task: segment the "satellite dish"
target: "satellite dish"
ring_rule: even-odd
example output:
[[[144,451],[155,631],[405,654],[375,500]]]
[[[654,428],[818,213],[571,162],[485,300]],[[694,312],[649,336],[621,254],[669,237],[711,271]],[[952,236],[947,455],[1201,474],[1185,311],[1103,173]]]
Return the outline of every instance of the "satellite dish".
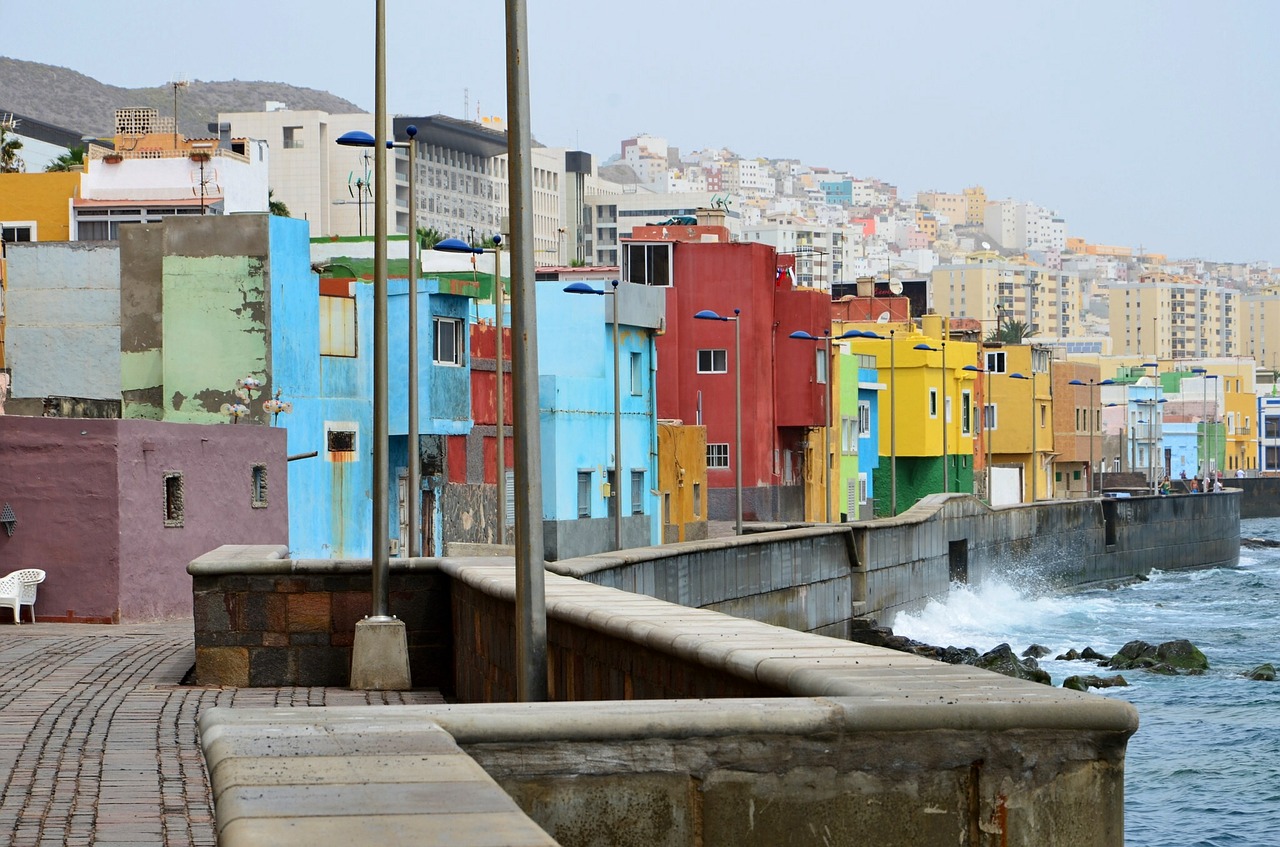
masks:
[[[876,321],[879,324],[885,324],[889,322],[891,316],[889,310],[881,313],[878,317]]]
[[[891,278],[889,282],[889,289],[893,295],[901,295],[903,291],[903,284],[899,279]]]
[[[991,248],[990,244],[988,242],[984,241],[980,243],[982,244],[981,245],[984,250],[990,250]]]

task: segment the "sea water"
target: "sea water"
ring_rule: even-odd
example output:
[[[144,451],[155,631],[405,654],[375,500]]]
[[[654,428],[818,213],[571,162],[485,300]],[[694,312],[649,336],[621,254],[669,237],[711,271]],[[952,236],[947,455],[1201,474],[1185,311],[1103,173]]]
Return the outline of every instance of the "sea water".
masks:
[[[1243,675],[1264,661],[1280,666],[1280,548],[1242,549],[1238,568],[1154,572],[1149,580],[1113,589],[1048,596],[1027,585],[992,585],[974,589],[955,586],[945,603],[932,603],[919,614],[900,615],[891,622],[895,633],[935,645],[972,646],[983,652],[1005,641],[1019,654],[1034,642],[1052,651],[1040,663],[1057,685],[1073,674],[1115,675],[1091,662],[1058,661],[1053,658],[1071,648],[1091,647],[1109,656],[1130,640],[1140,639],[1153,644],[1185,637],[1201,649],[1212,666],[1204,675],[1171,677],[1137,671],[1123,671],[1129,686],[1092,691],[1100,695],[1128,700],[1138,708],[1140,727],[1128,743],[1125,770],[1125,844],[1134,847],[1208,847],[1280,845],[1280,682],[1251,681]],[[1242,536],[1280,541],[1280,519],[1242,520]]]

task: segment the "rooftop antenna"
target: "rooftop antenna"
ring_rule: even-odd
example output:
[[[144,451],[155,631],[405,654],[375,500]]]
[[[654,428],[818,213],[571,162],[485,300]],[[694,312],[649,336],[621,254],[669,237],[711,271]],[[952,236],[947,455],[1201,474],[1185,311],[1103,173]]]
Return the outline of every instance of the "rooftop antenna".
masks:
[[[466,119],[470,112],[469,89],[470,88],[464,87],[464,101],[463,118]]]
[[[180,88],[186,88],[189,84],[184,75],[180,73],[174,76],[170,83],[173,90],[173,98],[174,102],[173,115],[174,126],[173,127],[173,149],[178,150],[178,93]]]

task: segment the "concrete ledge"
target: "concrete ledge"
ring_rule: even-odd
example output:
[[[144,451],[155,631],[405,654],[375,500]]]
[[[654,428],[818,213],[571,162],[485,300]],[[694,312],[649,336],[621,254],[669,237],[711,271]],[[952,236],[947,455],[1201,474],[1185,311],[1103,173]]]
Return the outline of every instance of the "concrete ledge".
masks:
[[[347,719],[327,720],[323,710],[235,711],[216,707],[201,714],[200,732],[215,801],[219,844],[228,847],[331,844],[442,845],[555,845],[554,841],[520,810],[508,794],[437,725],[403,710],[372,715],[357,708]]]
[[[289,559],[287,547],[270,545],[224,545],[188,563],[187,572],[193,576],[257,575],[280,574],[315,575],[370,572],[370,559]],[[417,558],[390,558],[390,569],[394,572],[411,572],[436,569],[439,559],[421,557]]]

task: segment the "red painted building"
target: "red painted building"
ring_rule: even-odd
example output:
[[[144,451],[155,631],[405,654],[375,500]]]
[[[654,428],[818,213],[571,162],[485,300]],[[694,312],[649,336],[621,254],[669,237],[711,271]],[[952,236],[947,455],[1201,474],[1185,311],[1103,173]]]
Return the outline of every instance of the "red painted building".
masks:
[[[694,319],[694,314],[706,309],[731,318],[739,310],[742,387],[742,453],[743,517],[747,520],[803,520],[807,428],[826,424],[827,386],[818,380],[818,358],[825,354],[825,345],[788,338],[796,329],[819,335],[830,328],[831,300],[826,292],[795,287],[790,269],[795,259],[761,243],[730,242],[728,230],[721,226],[638,226],[624,246],[624,279],[666,287],[666,331],[657,341],[658,417],[707,426],[709,517],[720,520],[733,519],[735,507],[735,379],[736,361],[733,323]]]

